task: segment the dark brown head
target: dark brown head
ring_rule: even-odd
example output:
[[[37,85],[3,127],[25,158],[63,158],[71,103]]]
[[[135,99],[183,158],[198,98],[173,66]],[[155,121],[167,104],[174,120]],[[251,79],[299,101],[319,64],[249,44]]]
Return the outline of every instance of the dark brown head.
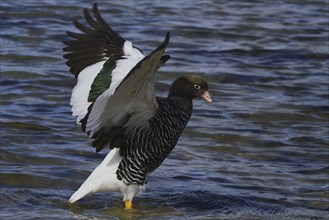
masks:
[[[207,101],[208,103],[212,103],[212,100],[208,92],[208,85],[205,79],[197,75],[192,74],[189,74],[181,76],[174,81],[170,89],[170,91],[168,97],[172,97],[176,96],[181,97],[188,99],[192,99],[196,97],[200,97]]]

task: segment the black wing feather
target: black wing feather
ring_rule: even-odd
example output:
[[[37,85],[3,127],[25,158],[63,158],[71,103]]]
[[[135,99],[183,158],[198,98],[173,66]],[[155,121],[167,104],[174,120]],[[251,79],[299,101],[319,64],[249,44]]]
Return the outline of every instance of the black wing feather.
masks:
[[[93,7],[93,12],[95,17],[97,21],[102,27],[106,29],[110,29],[114,32],[112,29],[102,17],[100,14],[100,13],[97,7],[97,6],[96,2]]]
[[[123,48],[125,40],[108,25],[101,16],[96,3],[95,3],[93,7],[92,11],[94,19],[88,10],[89,9],[84,9],[84,16],[87,24],[85,25],[77,21],[74,21],[74,24],[77,29],[84,33],[77,33],[69,31],[68,30],[67,35],[74,39],[67,41],[63,42],[68,46],[63,49],[67,53],[63,57],[69,61],[65,63],[70,67],[70,72],[74,74],[76,78],[80,72],[87,67],[98,62],[108,59],[110,57],[114,57],[119,58],[124,55]]]
[[[79,39],[84,37],[86,35],[82,34],[76,33],[68,31],[65,33],[68,33],[66,34],[72,38]]]

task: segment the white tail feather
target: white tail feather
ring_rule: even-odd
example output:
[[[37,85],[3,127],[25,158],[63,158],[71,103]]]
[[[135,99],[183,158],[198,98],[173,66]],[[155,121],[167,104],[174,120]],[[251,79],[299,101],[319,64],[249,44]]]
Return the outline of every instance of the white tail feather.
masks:
[[[127,186],[123,182],[118,180],[116,176],[116,171],[120,162],[121,162],[122,158],[119,154],[119,149],[115,148],[116,149],[111,150],[100,165],[95,169],[80,187],[69,199],[69,203],[73,203],[82,198],[88,195],[92,194],[96,192],[107,191],[119,191],[123,192],[123,191]]]

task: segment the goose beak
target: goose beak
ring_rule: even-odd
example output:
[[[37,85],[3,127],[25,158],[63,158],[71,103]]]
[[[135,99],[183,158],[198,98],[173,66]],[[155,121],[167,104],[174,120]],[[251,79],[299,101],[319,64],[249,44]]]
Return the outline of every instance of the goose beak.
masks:
[[[202,98],[208,102],[208,103],[212,103],[212,100],[208,91],[206,91],[202,94]]]

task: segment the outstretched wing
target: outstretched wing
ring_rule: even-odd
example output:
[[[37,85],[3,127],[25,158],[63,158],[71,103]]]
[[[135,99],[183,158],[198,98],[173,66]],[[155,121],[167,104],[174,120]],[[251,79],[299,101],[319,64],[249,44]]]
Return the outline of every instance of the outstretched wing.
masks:
[[[77,122],[82,124],[82,129],[85,129],[88,116],[88,111],[90,111],[92,103],[105,91],[110,88],[113,92],[116,88],[129,72],[144,56],[141,51],[133,47],[131,42],[125,40],[108,25],[101,16],[96,4],[94,4],[92,11],[94,18],[91,15],[88,9],[84,9],[84,15],[87,25],[74,20],[74,25],[83,33],[66,32],[73,40],[63,42],[68,46],[63,49],[68,53],[63,56],[69,60],[65,63],[70,67],[70,72],[74,74],[78,81],[72,92],[71,102],[73,115],[78,117]]]
[[[169,32],[164,42],[148,56],[144,57],[140,50],[133,46],[130,42],[125,40],[108,26],[101,16],[95,3],[92,10],[94,19],[86,8],[83,12],[88,25],[84,25],[76,21],[74,23],[77,28],[84,33],[78,33],[68,32],[68,35],[74,40],[63,42],[68,45],[63,51],[69,52],[63,56],[68,60],[66,64],[70,67],[70,71],[77,77],[78,81],[72,92],[71,102],[73,115],[78,117],[77,122],[81,124],[83,130],[87,132],[90,138],[94,140],[93,145],[97,151],[101,150],[106,144],[111,143],[111,147],[119,147],[126,134],[133,128],[137,126],[147,126],[147,120],[154,115],[157,107],[154,92],[154,77],[157,70],[169,59],[169,55],[163,55],[169,42]]]
[[[143,59],[136,65],[132,69],[117,88],[113,95],[111,89],[106,90],[102,95],[98,97],[94,104],[88,119],[86,130],[92,139],[94,139],[93,144],[97,151],[101,150],[106,144],[110,142],[112,147],[119,147],[126,138],[126,134],[132,129],[137,126],[142,126],[147,127],[149,118],[153,117],[157,108],[157,104],[154,93],[154,79],[156,71],[169,59],[169,55],[163,55],[168,44],[169,40],[169,33],[168,33],[164,42],[154,51]]]

